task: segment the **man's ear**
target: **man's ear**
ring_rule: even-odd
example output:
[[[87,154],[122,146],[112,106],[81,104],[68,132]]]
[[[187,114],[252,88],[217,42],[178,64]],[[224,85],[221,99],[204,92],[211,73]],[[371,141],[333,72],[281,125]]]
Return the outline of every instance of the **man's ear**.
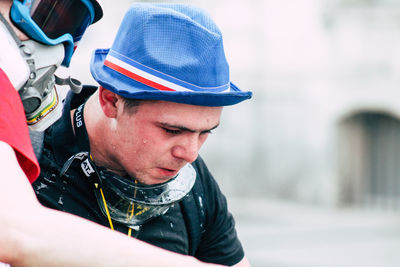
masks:
[[[105,115],[110,118],[115,118],[117,115],[117,103],[119,100],[118,96],[114,93],[100,86],[99,91],[99,101],[102,109]]]

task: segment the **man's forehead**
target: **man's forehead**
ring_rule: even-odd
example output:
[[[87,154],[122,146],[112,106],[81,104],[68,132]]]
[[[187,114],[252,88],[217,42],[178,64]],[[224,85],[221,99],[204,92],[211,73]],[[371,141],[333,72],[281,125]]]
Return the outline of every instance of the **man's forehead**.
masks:
[[[139,106],[138,111],[142,113],[142,115],[147,116],[154,116],[158,121],[158,122],[170,125],[182,126],[190,128],[197,126],[204,125],[205,128],[213,127],[219,124],[220,117],[223,107],[217,107],[201,106],[186,104],[165,101],[157,100],[153,100],[151,101],[143,101]]]

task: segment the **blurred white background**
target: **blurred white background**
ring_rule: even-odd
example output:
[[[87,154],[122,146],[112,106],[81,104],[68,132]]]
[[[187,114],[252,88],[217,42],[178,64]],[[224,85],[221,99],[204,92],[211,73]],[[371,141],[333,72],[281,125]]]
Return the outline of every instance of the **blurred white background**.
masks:
[[[281,267],[320,266],[400,266],[400,131],[400,0],[219,0],[175,1],[205,8],[219,25],[224,36],[226,55],[230,64],[232,81],[240,88],[254,91],[253,99],[225,109],[221,126],[208,140],[201,152],[225,194],[237,219],[238,230],[249,258],[254,267],[275,266]],[[110,47],[125,12],[133,1],[123,0],[101,0],[105,17],[90,28],[78,47],[69,70],[59,70],[62,75],[69,74],[85,83],[96,84],[90,75],[89,64],[93,49]]]

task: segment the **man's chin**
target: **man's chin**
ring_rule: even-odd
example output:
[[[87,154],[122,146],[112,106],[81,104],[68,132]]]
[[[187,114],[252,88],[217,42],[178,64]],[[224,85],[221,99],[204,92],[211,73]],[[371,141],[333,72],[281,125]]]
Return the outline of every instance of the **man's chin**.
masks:
[[[150,177],[136,178],[139,182],[146,185],[150,185],[161,184],[167,182],[176,176],[177,175],[168,176],[164,176],[158,175],[160,176]]]
[[[167,182],[173,178],[174,177],[161,177],[157,178],[149,178],[141,180],[142,179],[138,179],[140,183],[147,185],[154,185],[161,184]]]
[[[175,177],[179,172],[179,170],[175,170],[164,168],[154,168],[151,173],[147,173],[142,176],[139,175],[135,177],[140,183],[148,185],[161,184],[167,182]]]

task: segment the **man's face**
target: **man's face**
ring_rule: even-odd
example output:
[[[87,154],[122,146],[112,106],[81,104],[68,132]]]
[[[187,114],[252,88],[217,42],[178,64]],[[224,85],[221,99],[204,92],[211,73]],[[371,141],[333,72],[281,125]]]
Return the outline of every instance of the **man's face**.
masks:
[[[110,156],[109,160],[116,164],[114,170],[128,174],[134,177],[144,184],[156,184],[165,182],[174,177],[185,164],[193,162],[198,157],[198,152],[212,130],[216,128],[219,124],[222,107],[212,107],[198,106],[161,101],[146,101],[140,104],[136,113],[130,113],[124,109],[117,117],[115,123],[111,127],[112,135],[108,153]]]

